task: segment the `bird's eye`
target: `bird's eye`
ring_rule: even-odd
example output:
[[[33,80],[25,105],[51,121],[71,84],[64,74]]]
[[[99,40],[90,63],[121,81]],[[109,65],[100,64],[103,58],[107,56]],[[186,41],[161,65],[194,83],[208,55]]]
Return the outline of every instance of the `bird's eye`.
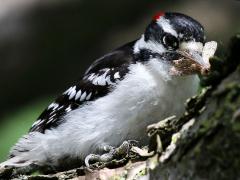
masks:
[[[167,35],[164,35],[162,40],[165,47],[170,50],[174,50],[178,49],[179,45],[179,41],[178,40],[175,36],[169,34],[165,34]]]

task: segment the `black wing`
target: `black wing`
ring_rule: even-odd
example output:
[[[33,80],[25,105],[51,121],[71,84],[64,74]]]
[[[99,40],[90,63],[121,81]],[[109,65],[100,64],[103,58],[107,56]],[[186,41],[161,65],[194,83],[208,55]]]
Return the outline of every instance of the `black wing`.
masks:
[[[130,43],[110,53],[95,61],[86,72],[81,81],[77,84],[71,87],[61,95],[51,104],[43,112],[39,117],[37,121],[34,123],[30,129],[30,132],[37,131],[43,133],[48,129],[56,127],[63,122],[63,116],[69,112],[75,109],[80,107],[85,102],[94,100],[100,97],[107,95],[111,90],[112,85],[116,84],[118,81],[122,80],[128,71],[128,68],[131,63],[135,63],[132,51],[132,44],[134,43]]]

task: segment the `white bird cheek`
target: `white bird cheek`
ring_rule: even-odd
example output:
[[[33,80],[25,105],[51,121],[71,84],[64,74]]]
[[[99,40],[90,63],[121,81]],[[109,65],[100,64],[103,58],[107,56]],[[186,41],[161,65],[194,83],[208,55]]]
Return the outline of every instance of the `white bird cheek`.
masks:
[[[191,41],[189,42],[182,42],[180,45],[179,49],[185,51],[190,51],[202,53],[203,49],[203,44],[200,42]]]

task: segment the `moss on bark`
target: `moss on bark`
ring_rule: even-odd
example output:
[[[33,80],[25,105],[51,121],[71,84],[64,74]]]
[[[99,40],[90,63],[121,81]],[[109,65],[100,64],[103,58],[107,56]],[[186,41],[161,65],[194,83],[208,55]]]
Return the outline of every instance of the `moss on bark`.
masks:
[[[131,162],[124,166],[111,169],[106,168],[90,172],[80,168],[64,172],[51,175],[19,176],[14,176],[20,179],[70,179],[78,177],[80,179],[130,179],[142,177],[153,179],[236,179],[240,177],[240,92],[240,59],[239,55],[240,45],[240,35],[236,35],[233,39],[228,51],[228,55],[224,58],[213,58],[211,62],[213,71],[209,76],[202,79],[203,90],[199,95],[188,100],[186,108],[186,112],[182,118],[169,121],[163,127],[155,129],[151,134],[151,141],[149,146],[151,150],[155,150],[155,156],[147,159],[145,161]],[[156,151],[158,145],[155,140],[160,135],[163,147],[163,152]],[[10,173],[5,173],[5,178],[11,178]]]

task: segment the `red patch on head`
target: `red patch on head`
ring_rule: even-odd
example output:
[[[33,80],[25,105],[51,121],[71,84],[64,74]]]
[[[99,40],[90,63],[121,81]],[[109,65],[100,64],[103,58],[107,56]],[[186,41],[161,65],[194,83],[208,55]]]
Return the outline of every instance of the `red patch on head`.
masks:
[[[160,12],[156,14],[153,18],[153,20],[157,21],[162,15],[163,17],[165,13],[164,12]]]

